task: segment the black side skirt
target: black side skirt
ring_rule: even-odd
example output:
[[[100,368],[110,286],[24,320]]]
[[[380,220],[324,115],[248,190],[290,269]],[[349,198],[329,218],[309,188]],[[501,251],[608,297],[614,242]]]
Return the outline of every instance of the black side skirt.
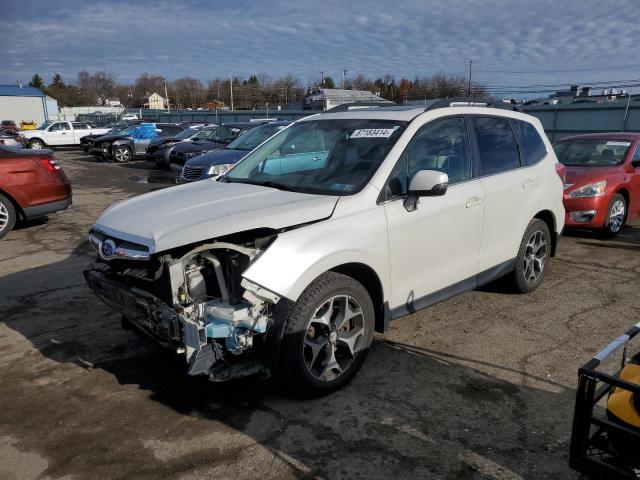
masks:
[[[513,271],[515,267],[515,258],[509,260],[462,281],[449,286],[420,298],[414,300],[392,310],[386,304],[385,315],[389,315],[389,319],[392,320],[408,315],[462,293],[469,291],[486,284]]]

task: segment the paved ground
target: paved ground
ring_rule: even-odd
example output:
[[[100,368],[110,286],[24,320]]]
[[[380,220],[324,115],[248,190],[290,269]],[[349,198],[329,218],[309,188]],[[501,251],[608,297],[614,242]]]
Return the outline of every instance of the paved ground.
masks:
[[[557,479],[577,477],[566,466],[577,367],[638,319],[640,308],[640,227],[628,227],[616,241],[603,241],[587,234],[565,237],[542,287],[530,296],[508,295],[492,287],[466,294],[394,323],[388,335],[378,337],[363,370],[349,387],[322,400],[302,401],[284,397],[274,383],[251,380],[220,385],[184,375],[184,360],[120,329],[119,321],[84,285],[81,270],[93,258],[85,239],[88,226],[107,205],[132,195],[167,185],[168,177],[144,162],[121,165],[98,163],[76,150],[57,153],[74,185],[74,206],[69,210],[19,228],[0,243],[0,479],[200,478],[434,478]]]

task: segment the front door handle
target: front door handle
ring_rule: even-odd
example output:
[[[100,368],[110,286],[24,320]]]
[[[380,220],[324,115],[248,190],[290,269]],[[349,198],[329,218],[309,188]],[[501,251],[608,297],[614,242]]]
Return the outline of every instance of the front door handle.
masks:
[[[535,186],[537,182],[535,180],[527,179],[522,185],[523,188],[529,188]]]
[[[466,204],[466,208],[472,208],[481,204],[482,204],[482,199],[477,197],[472,197],[474,198],[469,199]]]

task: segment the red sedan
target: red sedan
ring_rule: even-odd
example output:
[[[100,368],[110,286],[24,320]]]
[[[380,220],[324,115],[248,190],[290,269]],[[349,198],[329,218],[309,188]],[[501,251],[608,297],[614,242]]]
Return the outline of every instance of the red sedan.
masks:
[[[13,148],[0,145],[0,238],[4,237],[13,227],[17,219],[32,219],[64,209],[71,205],[72,199],[71,186],[59,162],[55,158],[52,150],[29,150]]]
[[[601,230],[606,236],[616,236],[627,219],[640,217],[640,133],[603,133],[573,136],[562,139],[555,144],[555,151],[559,160],[566,168],[566,177],[564,193],[564,204],[566,211],[565,228],[584,228]]]

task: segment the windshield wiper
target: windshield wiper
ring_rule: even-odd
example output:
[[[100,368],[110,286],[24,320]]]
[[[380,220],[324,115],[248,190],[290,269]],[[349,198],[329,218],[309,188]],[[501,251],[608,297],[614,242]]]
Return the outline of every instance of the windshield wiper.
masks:
[[[223,175],[224,181],[228,183],[240,183],[261,186],[277,189],[284,191],[300,192],[304,192],[304,188],[292,186],[270,180],[260,181],[252,181],[244,179],[230,179]]]

